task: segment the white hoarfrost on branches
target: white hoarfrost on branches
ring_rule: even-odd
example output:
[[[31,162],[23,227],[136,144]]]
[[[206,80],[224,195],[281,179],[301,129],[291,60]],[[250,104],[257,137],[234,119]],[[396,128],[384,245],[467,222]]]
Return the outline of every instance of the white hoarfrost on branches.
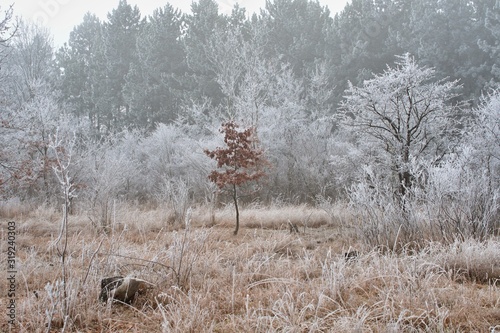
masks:
[[[385,72],[365,81],[362,87],[354,87],[351,83],[346,92],[345,100],[341,104],[340,112],[342,124],[356,130],[359,135],[360,141],[375,141],[379,155],[384,155],[390,158],[390,165],[386,166],[397,175],[400,195],[404,195],[407,188],[411,187],[414,180],[408,170],[411,158],[438,161],[454,146],[458,131],[457,122],[460,116],[461,105],[454,104],[453,100],[458,96],[457,92],[460,87],[457,81],[435,81],[434,69],[419,66],[409,53],[399,57],[394,68],[389,67]]]
[[[464,238],[471,237],[484,238],[498,231],[499,202],[498,183],[499,129],[498,120],[499,100],[497,95],[493,95],[473,113],[463,116],[464,105],[455,103],[459,86],[457,81],[436,80],[432,69],[419,66],[409,54],[401,55],[395,66],[365,82],[361,88],[350,85],[341,108],[341,127],[339,133],[343,133],[344,144],[336,144],[337,152],[333,164],[339,167],[353,183],[347,190],[352,207],[363,220],[362,231],[368,244],[395,249],[410,243],[416,244],[430,240],[451,241],[457,237]]]
[[[467,140],[477,153],[478,164],[488,167],[491,174],[495,177],[495,181],[498,187],[500,181],[499,177],[500,173],[500,89],[484,97],[480,105],[475,111],[475,120],[473,128],[467,135]]]
[[[331,183],[331,167],[326,159],[332,126],[331,118],[324,115],[332,111],[327,108],[331,95],[327,82],[327,72],[324,63],[319,63],[313,73],[309,73],[309,78],[301,78],[296,75],[291,64],[285,63],[279,59],[269,59],[264,55],[266,30],[241,26],[230,32],[217,30],[204,47],[205,53],[216,76],[216,81],[224,97],[219,108],[209,108],[209,114],[218,120],[209,123],[219,123],[232,118],[243,124],[254,127],[260,142],[270,156],[273,167],[269,174],[270,183],[281,184],[273,188],[274,194],[290,196],[296,195],[302,199],[310,199],[323,190]]]

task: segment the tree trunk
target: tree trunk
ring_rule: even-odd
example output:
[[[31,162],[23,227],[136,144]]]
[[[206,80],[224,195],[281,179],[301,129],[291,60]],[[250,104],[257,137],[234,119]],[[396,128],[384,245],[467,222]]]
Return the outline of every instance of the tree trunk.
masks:
[[[236,184],[233,184],[233,198],[235,206],[236,216],[236,227],[234,231],[234,235],[236,236],[239,230],[239,210],[237,196],[237,191]]]
[[[407,194],[407,191],[411,188],[412,184],[412,180],[411,182],[412,177],[411,173],[407,171],[405,171],[399,173],[399,181],[400,185],[399,192],[400,196],[403,197]]]
[[[408,134],[407,140],[404,149],[402,158],[403,164],[404,169],[402,171],[400,165],[398,169],[399,170],[400,194],[402,199],[406,195],[408,190],[412,187],[412,175],[408,170],[408,166],[410,158],[410,145],[411,139]],[[408,131],[409,134],[409,128]],[[409,123],[409,118],[408,121]]]

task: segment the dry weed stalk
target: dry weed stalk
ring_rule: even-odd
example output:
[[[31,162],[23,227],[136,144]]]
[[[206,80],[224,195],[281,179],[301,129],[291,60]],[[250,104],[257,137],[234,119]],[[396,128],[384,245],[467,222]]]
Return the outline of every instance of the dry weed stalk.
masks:
[[[64,324],[63,329],[66,327],[68,318],[69,318],[71,309],[69,307],[70,302],[68,290],[68,275],[66,259],[68,248],[68,218],[71,201],[76,196],[75,192],[76,188],[69,174],[69,170],[72,161],[73,149],[75,142],[75,135],[67,144],[59,137],[57,132],[49,145],[49,149],[51,149],[54,155],[54,163],[53,170],[59,182],[63,199],[63,205],[61,225],[59,235],[54,244],[61,259],[62,279],[61,285],[62,289],[62,295],[57,294],[61,299]],[[50,332],[51,328],[52,317],[50,316],[46,332]],[[48,286],[47,292],[51,295],[52,288]],[[59,289],[56,282],[56,290]]]

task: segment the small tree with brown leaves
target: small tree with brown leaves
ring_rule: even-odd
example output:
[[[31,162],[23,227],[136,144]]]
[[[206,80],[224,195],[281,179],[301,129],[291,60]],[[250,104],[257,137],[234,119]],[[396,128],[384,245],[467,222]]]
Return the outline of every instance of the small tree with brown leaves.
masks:
[[[204,152],[211,158],[217,161],[217,170],[213,170],[209,175],[209,179],[221,189],[227,186],[230,186],[235,207],[236,215],[236,227],[233,235],[237,235],[239,228],[239,219],[238,196],[237,187],[251,181],[257,180],[265,175],[263,168],[269,164],[264,155],[264,151],[256,145],[255,129],[251,127],[239,131],[239,125],[232,121],[223,122],[220,132],[224,134],[224,141],[227,146],[223,148],[219,147],[212,151],[205,149]]]

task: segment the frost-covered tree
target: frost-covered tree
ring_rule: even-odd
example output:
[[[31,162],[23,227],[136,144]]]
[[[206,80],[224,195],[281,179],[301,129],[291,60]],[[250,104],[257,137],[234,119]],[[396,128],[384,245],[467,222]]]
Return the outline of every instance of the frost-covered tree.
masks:
[[[34,198],[43,201],[51,202],[55,195],[54,178],[51,170],[54,160],[49,148],[50,139],[58,129],[61,135],[65,134],[70,131],[80,132],[80,127],[68,115],[64,115],[60,106],[57,102],[56,98],[47,87],[39,83],[30,85],[33,96],[30,100],[16,108],[4,110],[0,117],[0,138],[4,143],[0,151],[0,184],[4,193],[13,196],[18,196],[25,199]]]
[[[0,63],[6,56],[6,50],[8,45],[8,41],[14,36],[17,30],[17,23],[13,22],[13,5],[10,5],[5,11],[4,9],[3,17],[0,18]]]
[[[68,117],[63,114],[63,109],[58,101],[58,92],[54,89],[52,64],[53,54],[50,35],[47,30],[32,24],[21,22],[19,29],[19,34],[12,39],[10,55],[5,62],[8,74],[4,81],[2,97],[4,106],[0,112],[0,136],[3,144],[0,150],[0,180],[4,194],[26,198],[34,198],[49,201],[54,198],[52,169],[53,157],[49,152],[49,144],[50,138],[57,128],[68,129],[70,125]]]
[[[467,140],[476,152],[476,168],[480,168],[484,170],[484,174],[488,175],[489,180],[488,191],[500,188],[500,92],[498,90],[483,98],[479,106],[474,113],[476,116],[473,128],[466,136]]]
[[[489,87],[498,88],[499,84],[498,82],[500,77],[500,63],[499,59],[500,51],[500,47],[498,40],[500,37],[500,4],[498,1],[490,0],[488,1],[492,3],[490,5],[486,10],[485,21],[484,25],[491,34],[490,38],[486,38],[489,36],[481,36],[481,40],[478,43],[481,47],[488,55],[488,59],[483,66],[489,71],[488,75],[485,77],[490,79],[488,83]]]
[[[12,50],[7,65],[10,69],[18,103],[26,102],[34,98],[36,86],[40,84],[47,84],[52,85],[54,76],[53,65],[53,53],[52,38],[48,29],[44,27],[31,23],[25,22],[21,22],[19,27],[18,34],[11,40]],[[53,90],[51,86],[47,89]]]
[[[87,146],[87,150],[82,154],[80,163],[81,169],[81,180],[85,186],[81,193],[80,198],[81,202],[94,226],[108,232],[113,221],[113,212],[116,207],[116,202],[131,200],[138,198],[135,194],[136,185],[135,180],[140,174],[139,166],[137,160],[137,152],[138,142],[142,136],[135,132],[121,132],[110,136],[98,143],[93,143]]]
[[[497,90],[482,98],[477,108],[473,111],[474,119],[473,124],[465,136],[464,142],[460,148],[459,153],[449,164],[453,167],[445,171],[446,175],[456,174],[455,178],[450,177],[448,184],[454,184],[455,188],[447,196],[454,199],[453,205],[448,206],[448,210],[444,209],[465,232],[477,237],[486,237],[493,234],[498,234],[500,227],[500,92]]]
[[[399,57],[395,67],[390,67],[383,73],[365,81],[361,87],[350,86],[346,91],[346,96],[340,107],[343,125],[358,131],[361,145],[365,142],[375,141],[378,152],[378,161],[385,161],[387,168],[397,176],[397,191],[402,198],[412,186],[415,180],[410,168],[411,159],[438,161],[451,149],[458,133],[457,123],[460,116],[460,105],[454,102],[459,86],[457,81],[435,81],[434,69],[419,66],[409,53]],[[390,173],[386,177],[391,178]]]
[[[204,47],[206,56],[215,74],[215,80],[223,96],[220,105],[224,116],[231,118],[237,116],[241,116],[241,110],[235,105],[239,94],[243,76],[252,66],[252,62],[255,58],[249,51],[251,47],[257,47],[253,42],[245,40],[245,27],[241,26],[234,26],[229,29],[225,26],[216,27]]]

